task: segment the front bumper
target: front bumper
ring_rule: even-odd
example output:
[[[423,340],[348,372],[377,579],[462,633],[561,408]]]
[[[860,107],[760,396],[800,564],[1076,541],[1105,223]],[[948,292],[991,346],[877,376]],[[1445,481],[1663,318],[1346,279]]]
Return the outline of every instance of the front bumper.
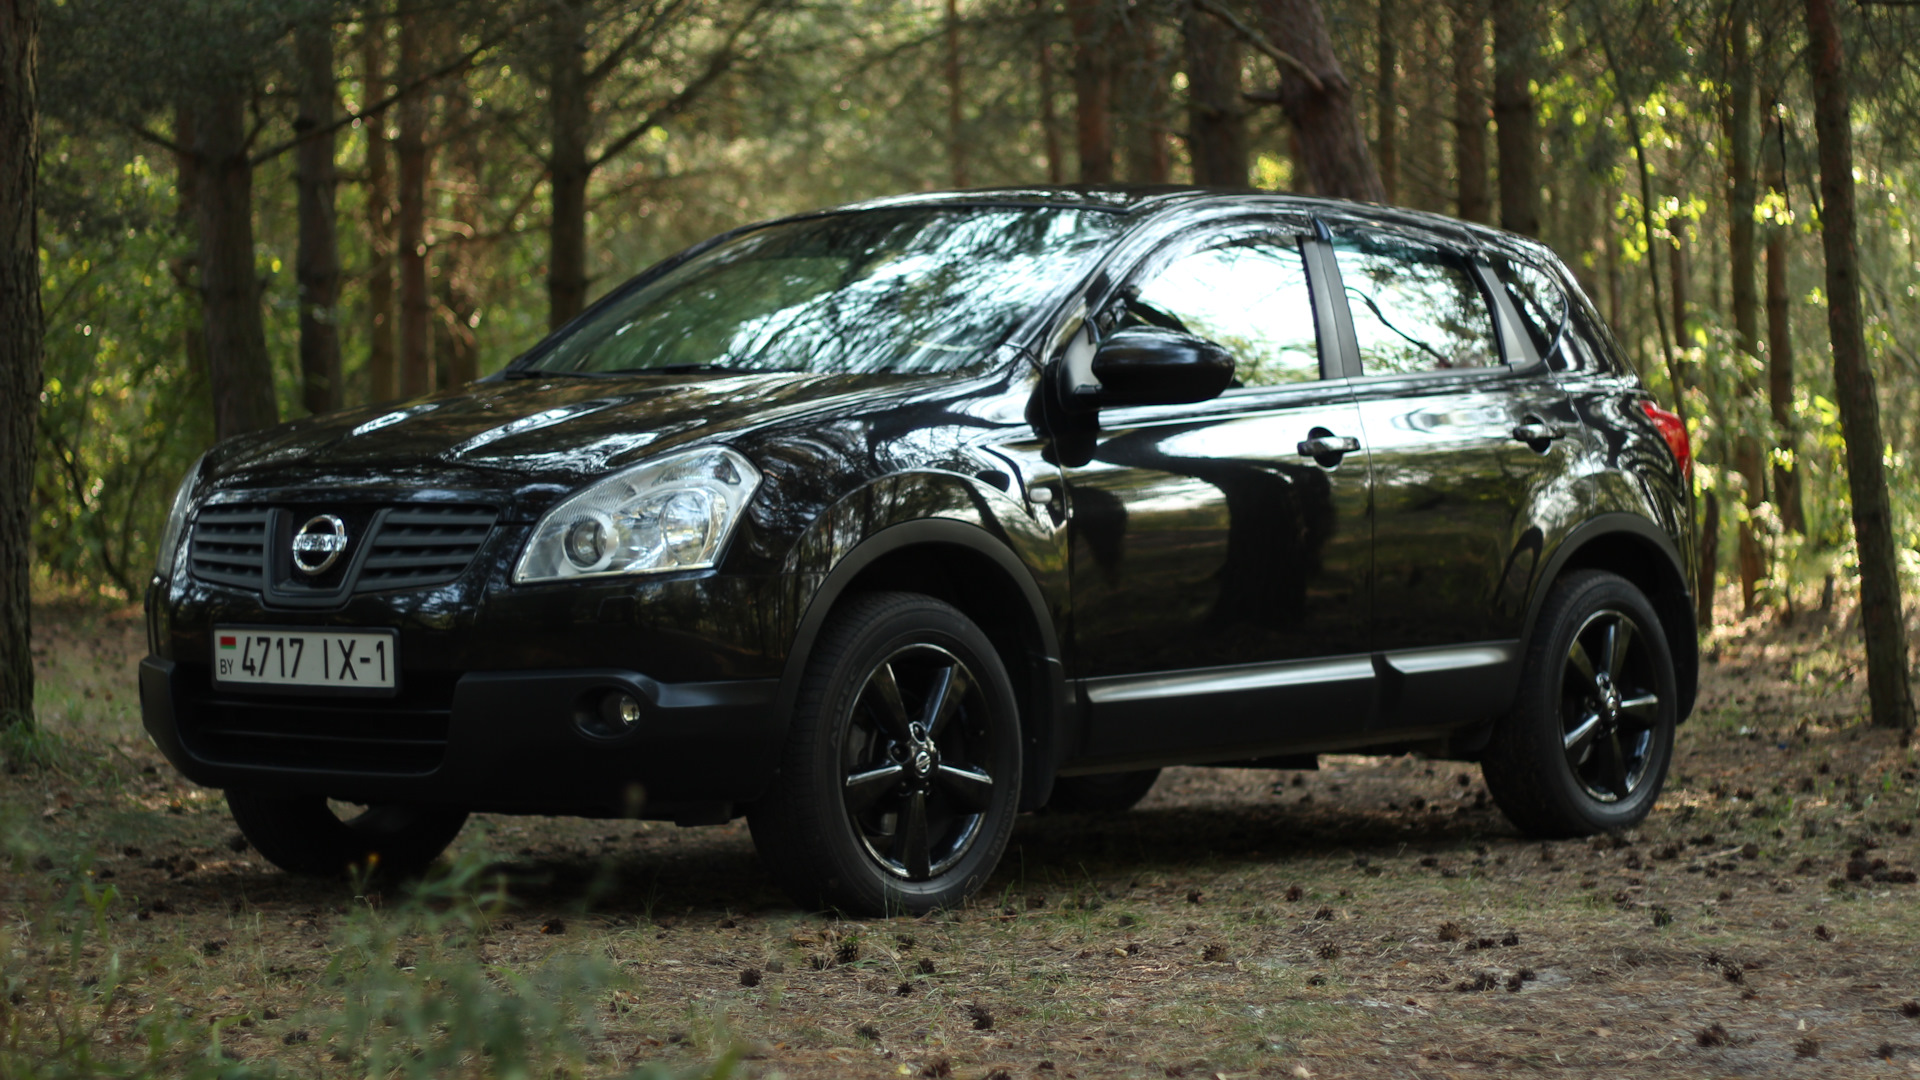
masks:
[[[621,669],[485,671],[410,680],[396,697],[386,699],[248,694],[212,686],[209,668],[150,656],[139,665],[144,725],[164,754],[189,779],[204,786],[326,796],[356,803],[410,803],[495,812],[670,818],[689,823],[719,820],[763,794],[772,779],[784,740],[784,724],[775,713],[778,679],[666,683]],[[643,703],[642,719],[632,730],[613,738],[590,735],[574,722],[577,713],[611,690],[630,693]]]

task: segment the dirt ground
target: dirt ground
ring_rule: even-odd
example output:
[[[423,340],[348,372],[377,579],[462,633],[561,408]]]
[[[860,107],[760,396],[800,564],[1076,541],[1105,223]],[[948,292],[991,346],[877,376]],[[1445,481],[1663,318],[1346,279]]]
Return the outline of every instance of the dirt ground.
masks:
[[[1628,836],[1546,844],[1521,838],[1489,803],[1477,766],[1403,758],[1325,757],[1318,772],[1170,769],[1142,806],[1120,816],[1036,815],[1020,821],[999,875],[971,907],[922,919],[844,921],[795,910],[762,877],[743,823],[692,830],[639,822],[477,817],[455,849],[507,872],[511,899],[459,943],[499,986],[563,957],[591,957],[614,972],[591,1002],[583,1071],[612,1076],[644,1061],[699,1071],[732,1049],[735,1075],[762,1077],[1457,1077],[1514,1071],[1553,1076],[1884,1076],[1920,1074],[1920,929],[1914,752],[1862,723],[1865,672],[1844,620],[1803,616],[1790,628],[1763,617],[1714,632],[1699,708],[1683,728],[1668,791],[1648,823]],[[87,1034],[98,1056],[133,1055],[138,1020],[162,1009],[219,1033],[219,1055],[304,1075],[368,1075],[341,1023],[340,957],[350,928],[394,898],[288,877],[264,865],[230,826],[219,793],[183,784],[140,734],[132,665],[144,649],[137,612],[52,607],[42,610],[41,718],[64,745],[54,764],[0,775],[0,820],[13,837],[13,866],[0,880],[0,948],[15,1048],[80,1024],[87,983],[116,961],[125,985]],[[93,932],[56,904],[80,874],[114,894]],[[412,970],[405,937],[391,963]]]

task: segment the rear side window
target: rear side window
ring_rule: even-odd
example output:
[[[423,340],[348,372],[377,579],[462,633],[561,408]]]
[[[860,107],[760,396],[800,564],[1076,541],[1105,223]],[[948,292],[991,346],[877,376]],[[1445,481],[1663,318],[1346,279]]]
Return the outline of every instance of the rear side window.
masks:
[[[1234,355],[1236,385],[1251,387],[1278,386],[1320,379],[1318,343],[1306,270],[1297,240],[1260,238],[1244,240],[1187,254],[1166,265],[1128,294],[1128,318],[1190,333],[1214,342]]]
[[[1490,263],[1518,317],[1522,330],[1532,341],[1536,355],[1543,358],[1547,357],[1566,319],[1567,303],[1565,295],[1550,276],[1534,266],[1502,257],[1494,257]]]
[[[1492,317],[1478,280],[1466,260],[1453,252],[1405,238],[1362,234],[1335,238],[1334,251],[1357,340],[1363,375],[1411,374],[1498,366],[1502,361]]]

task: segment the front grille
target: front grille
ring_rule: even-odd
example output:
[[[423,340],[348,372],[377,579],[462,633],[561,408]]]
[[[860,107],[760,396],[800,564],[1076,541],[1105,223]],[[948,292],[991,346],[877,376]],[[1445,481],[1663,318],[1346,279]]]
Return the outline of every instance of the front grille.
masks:
[[[425,586],[457,579],[479,551],[494,524],[495,514],[489,510],[467,507],[413,507],[391,510],[380,522],[359,575],[356,591]]]
[[[190,551],[190,563],[195,576],[206,581],[259,589],[266,573],[270,509],[250,507],[208,507],[201,511],[196,521]]]
[[[446,584],[458,578],[470,566],[491,533],[498,516],[492,508],[466,505],[415,505],[388,507],[344,507],[228,505],[202,508],[194,524],[190,548],[191,572],[202,581],[266,591],[270,602],[310,607],[341,602],[351,594]],[[318,513],[338,514],[346,519],[351,533],[345,559],[313,578],[296,572],[291,563],[291,537],[298,526]]]
[[[331,698],[315,694],[290,697],[245,694],[212,685],[209,674],[201,668],[177,718],[182,741],[196,757],[215,764],[388,775],[423,775],[435,771],[445,757],[455,676],[429,673],[403,673],[401,694],[393,699]]]

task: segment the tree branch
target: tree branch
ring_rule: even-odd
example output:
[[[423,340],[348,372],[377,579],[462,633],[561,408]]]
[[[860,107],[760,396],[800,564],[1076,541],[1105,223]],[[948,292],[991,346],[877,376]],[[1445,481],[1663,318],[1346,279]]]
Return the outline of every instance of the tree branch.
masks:
[[[1194,7],[1220,21],[1255,49],[1264,54],[1281,66],[1292,68],[1318,93],[1324,93],[1326,88],[1319,76],[1298,59],[1278,48],[1256,29],[1248,25],[1216,0],[1190,0]]]
[[[155,132],[144,125],[126,120],[123,125],[129,132],[176,155],[191,156],[192,151]]]
[[[694,102],[705,89],[726,72],[735,59],[735,46],[740,38],[759,16],[772,8],[779,0],[768,0],[756,7],[730,32],[725,41],[710,57],[706,70],[671,98],[613,141],[588,164],[589,171],[596,169],[655,127],[677,115]]]
[[[481,54],[500,44],[517,28],[517,24],[496,34],[454,60],[423,75],[366,108],[296,135],[253,156],[248,163],[256,167],[308,141],[337,131],[354,123],[380,115],[413,92],[430,83],[468,69]]]

